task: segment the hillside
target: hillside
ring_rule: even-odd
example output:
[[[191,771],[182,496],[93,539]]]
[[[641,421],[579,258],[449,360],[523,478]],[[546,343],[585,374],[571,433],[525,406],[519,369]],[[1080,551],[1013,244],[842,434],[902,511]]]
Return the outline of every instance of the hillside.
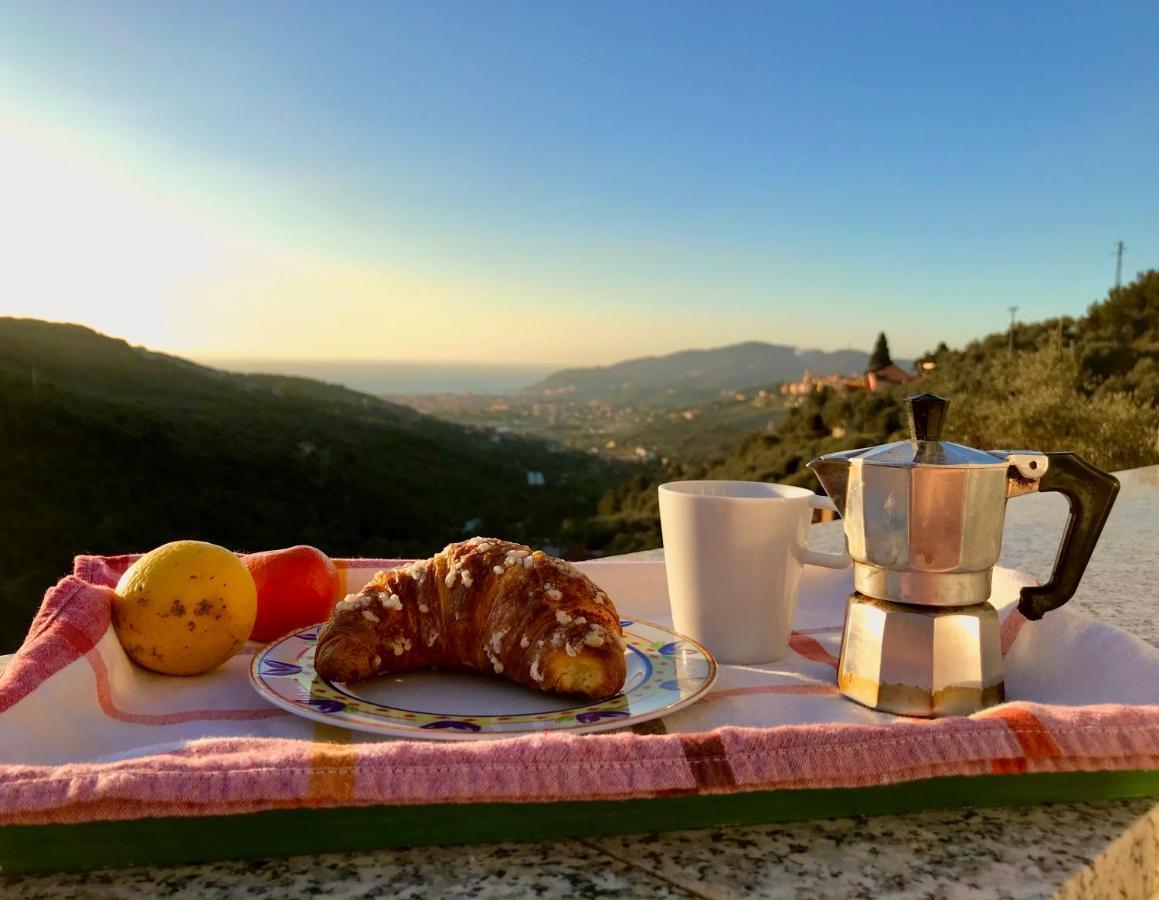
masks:
[[[304,379],[230,374],[138,348],[79,326],[0,318],[0,490],[4,498],[5,539],[0,550],[0,653],[18,645],[45,588],[69,570],[75,553],[115,553],[147,549],[174,538],[196,537],[239,549],[261,549],[305,542],[336,555],[426,555],[469,531],[494,533],[538,544],[551,543],[565,518],[587,513],[605,489],[625,476],[609,463],[532,440],[461,427],[347,389]],[[543,472],[546,488],[528,485],[527,471]]]
[[[629,360],[602,367],[564,369],[551,375],[526,390],[534,394],[569,394],[580,400],[596,400],[614,403],[628,402],[681,405],[711,399],[725,391],[739,391],[799,378],[807,368],[815,375],[834,373],[850,374],[864,371],[870,355],[859,350],[819,351],[758,342],[748,342],[719,348],[686,350],[670,354]],[[907,366],[907,361],[898,361],[900,365]]]
[[[289,376],[229,373],[180,358],[133,346],[80,325],[46,322],[33,319],[0,318],[0,373],[27,380],[34,389],[42,385],[64,386],[91,399],[125,400],[131,397],[137,403],[192,415],[207,412],[215,416],[222,404],[261,407],[273,398],[306,403],[335,412],[358,412],[374,419],[400,425],[419,421],[413,410],[335,385]]]
[[[1086,316],[1018,325],[1011,354],[1008,333],[995,333],[954,351],[943,344],[921,359],[932,364],[919,387],[951,399],[945,438],[981,448],[1019,447],[1046,450],[1072,449],[1107,471],[1159,463],[1159,271],[1150,271],[1091,306]],[[902,400],[917,388],[916,384],[878,392],[821,390],[807,396],[772,429],[750,435],[728,453],[679,463],[656,475],[640,473],[601,498],[596,516],[572,524],[568,537],[597,552],[616,553],[660,546],[656,487],[662,481],[684,478],[713,478],[786,482],[821,490],[806,462],[823,453],[868,446],[905,437]]]

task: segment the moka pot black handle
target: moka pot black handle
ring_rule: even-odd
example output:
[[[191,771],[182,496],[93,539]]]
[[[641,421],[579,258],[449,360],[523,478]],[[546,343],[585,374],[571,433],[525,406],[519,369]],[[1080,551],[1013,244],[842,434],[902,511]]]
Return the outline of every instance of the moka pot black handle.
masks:
[[[1068,498],[1070,508],[1069,516],[1049,581],[1042,585],[1026,587],[1021,590],[1018,609],[1027,619],[1036,620],[1067,602],[1076,591],[1109,515],[1120,486],[1117,478],[1095,467],[1073,452],[1048,452],[1048,468],[1038,483],[1038,492],[1059,492]]]

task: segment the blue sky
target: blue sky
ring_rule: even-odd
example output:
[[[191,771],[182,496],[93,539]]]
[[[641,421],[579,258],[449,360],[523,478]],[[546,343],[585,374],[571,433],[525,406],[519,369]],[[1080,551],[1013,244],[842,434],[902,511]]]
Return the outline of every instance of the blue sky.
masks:
[[[1005,324],[1009,304],[1026,320],[1083,312],[1112,282],[1114,240],[1125,240],[1128,275],[1159,262],[1159,77],[1153,59],[1159,4],[677,3],[8,4],[0,9],[0,110],[14,126],[0,134],[0,170],[29,208],[0,212],[0,228],[20,234],[16,274],[0,275],[0,312],[78,320],[160,348],[201,354],[583,363],[752,339],[821,347],[868,346],[885,329],[898,355],[913,355],[944,339],[953,346]],[[47,220],[30,235],[23,223],[40,211]]]

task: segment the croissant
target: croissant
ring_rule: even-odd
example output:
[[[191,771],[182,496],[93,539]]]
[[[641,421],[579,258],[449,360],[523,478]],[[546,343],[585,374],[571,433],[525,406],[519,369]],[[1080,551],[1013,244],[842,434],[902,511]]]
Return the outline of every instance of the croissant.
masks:
[[[606,699],[621,691],[626,675],[625,649],[618,611],[608,596],[574,566],[525,546],[495,539],[477,538],[449,545],[432,558],[378,573],[360,593],[340,601],[318,634],[314,668],[321,677],[350,683],[376,675],[433,666],[498,674],[532,689]]]

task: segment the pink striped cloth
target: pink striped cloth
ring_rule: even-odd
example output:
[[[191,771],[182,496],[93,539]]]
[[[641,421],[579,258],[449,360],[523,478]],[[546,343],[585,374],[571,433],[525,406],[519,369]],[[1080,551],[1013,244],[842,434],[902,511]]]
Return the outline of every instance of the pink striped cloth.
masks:
[[[247,672],[252,646],[213,673],[179,680],[147,672],[130,663],[110,627],[110,588],[134,557],[78,557],[73,574],[49,590],[24,644],[0,674],[0,825],[74,822],[176,815],[215,815],[294,807],[617,799],[778,789],[862,787],[938,776],[1159,769],[1159,651],[1133,637],[1065,608],[1031,624],[1011,610],[1018,589],[1029,580],[1012,571],[996,571],[994,601],[1002,611],[1008,703],[971,717],[927,721],[889,717],[847,702],[836,693],[833,676],[849,572],[806,569],[789,657],[764,666],[723,666],[715,688],[704,700],[640,731],[581,736],[550,735],[478,742],[419,742],[376,738],[306,721],[265,703],[249,686]],[[582,565],[628,616],[669,623],[663,563],[601,562]],[[339,560],[349,590],[356,590],[377,570],[398,560]]]

